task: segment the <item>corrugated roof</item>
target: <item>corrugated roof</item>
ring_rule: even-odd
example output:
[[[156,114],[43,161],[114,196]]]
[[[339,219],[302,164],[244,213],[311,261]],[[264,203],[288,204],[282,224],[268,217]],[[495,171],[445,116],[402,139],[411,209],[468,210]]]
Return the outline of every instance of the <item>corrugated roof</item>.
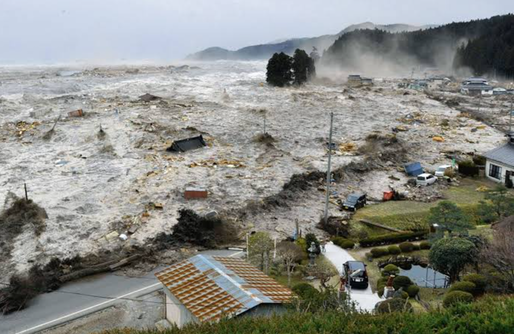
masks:
[[[494,160],[507,165],[514,166],[514,145],[508,143],[504,145],[494,149],[484,154],[484,155],[487,159]]]
[[[274,280],[253,266],[241,259],[203,255],[198,255],[183,261],[155,274],[156,276],[177,299],[201,322],[217,320],[223,317],[231,317],[242,313],[262,303],[283,303],[289,301],[292,295],[291,290],[279,284]]]

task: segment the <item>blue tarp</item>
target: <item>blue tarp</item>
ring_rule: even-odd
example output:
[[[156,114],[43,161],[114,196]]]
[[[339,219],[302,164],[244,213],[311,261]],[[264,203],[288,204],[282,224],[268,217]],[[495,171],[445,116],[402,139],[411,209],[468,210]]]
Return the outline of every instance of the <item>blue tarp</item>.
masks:
[[[415,163],[405,164],[404,166],[406,173],[410,176],[417,176],[423,173],[423,169],[420,163],[418,162],[413,162]]]

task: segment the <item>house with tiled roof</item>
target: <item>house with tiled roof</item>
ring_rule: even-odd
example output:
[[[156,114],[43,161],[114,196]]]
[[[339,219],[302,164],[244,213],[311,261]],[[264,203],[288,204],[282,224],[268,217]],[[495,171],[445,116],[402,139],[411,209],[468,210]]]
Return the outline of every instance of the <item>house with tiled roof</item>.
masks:
[[[508,187],[511,183],[508,181],[514,181],[514,133],[512,131],[507,137],[509,138],[508,142],[484,154],[486,161],[486,176],[495,182],[502,183]]]
[[[281,285],[252,265],[241,259],[206,255],[198,255],[183,261],[155,274],[158,279],[163,285],[166,298],[166,319],[171,323],[180,327],[192,322],[196,323],[217,321],[223,318],[230,318],[240,316],[265,316],[286,311],[284,305],[291,300],[292,294],[291,290]]]

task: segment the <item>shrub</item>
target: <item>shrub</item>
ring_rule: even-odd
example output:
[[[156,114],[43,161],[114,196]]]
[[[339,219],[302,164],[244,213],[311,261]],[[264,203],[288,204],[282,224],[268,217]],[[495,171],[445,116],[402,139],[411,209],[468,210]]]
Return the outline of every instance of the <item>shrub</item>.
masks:
[[[392,245],[387,248],[389,252],[389,254],[393,255],[397,255],[401,253],[401,249],[397,246],[396,245]]]
[[[467,282],[471,282],[475,284],[476,288],[475,287],[474,295],[479,295],[484,293],[487,285],[487,280],[484,275],[476,274],[468,274],[463,277],[463,281]]]
[[[412,244],[413,246],[412,250],[413,248],[413,252],[414,251],[420,250],[421,248],[419,244]]]
[[[409,286],[408,286],[406,290],[407,294],[408,292],[409,297],[414,298],[417,296],[420,290],[420,289],[417,285],[413,284]]]
[[[300,297],[303,298],[308,298],[308,297],[313,295],[319,293],[319,291],[311,285],[308,283],[300,283],[295,285],[292,289],[292,291]]]
[[[395,265],[393,264],[389,264],[385,266],[382,271],[382,275],[387,276],[393,275],[397,275],[400,271],[398,267]]]
[[[449,292],[457,291],[461,291],[466,292],[473,294],[476,290],[476,286],[474,283],[470,282],[463,281],[461,282],[457,282],[451,285]]]
[[[310,248],[313,241],[315,245],[317,250],[316,254],[317,253],[320,254],[320,243],[315,234],[311,233],[307,234],[306,233],[305,240],[307,249],[306,250]]]
[[[403,253],[408,253],[413,251],[413,244],[410,242],[404,242],[400,244],[399,247]]]
[[[354,248],[355,244],[353,241],[340,237],[336,237],[332,239],[332,240],[334,244],[344,249],[350,249]]]
[[[409,298],[409,294],[405,291],[401,291],[401,293],[400,298],[405,300]]]
[[[389,253],[387,249],[385,248],[374,248],[370,251],[374,258],[376,258],[388,255]]]
[[[393,286],[395,290],[399,290],[397,289],[402,288],[405,290],[408,286],[412,285],[412,282],[409,277],[405,276],[398,276],[394,278],[393,282]]]
[[[371,252],[369,252],[365,253],[366,260],[367,258],[370,262],[371,260],[372,262],[373,256]]]
[[[359,244],[363,247],[370,247],[391,244],[407,241],[412,241],[416,240],[425,239],[428,233],[427,231],[421,231],[417,232],[404,232],[387,234],[379,236],[371,237],[359,240]]]
[[[450,307],[460,303],[471,303],[473,300],[473,295],[470,293],[462,291],[454,291],[447,293],[446,296],[445,295],[443,302],[444,307]]]
[[[387,313],[398,312],[411,312],[412,310],[412,305],[407,301],[403,299],[399,298],[392,298],[394,299],[389,299],[382,302],[378,304],[376,308],[377,312],[381,314]]]
[[[421,249],[427,250],[431,248],[430,242],[426,241],[423,241],[419,244],[420,248]]]

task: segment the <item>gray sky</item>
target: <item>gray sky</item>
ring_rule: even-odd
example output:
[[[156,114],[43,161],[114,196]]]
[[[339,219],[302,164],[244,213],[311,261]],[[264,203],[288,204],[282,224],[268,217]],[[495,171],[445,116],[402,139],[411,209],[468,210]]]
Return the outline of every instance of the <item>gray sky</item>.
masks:
[[[486,17],[514,12],[514,0],[508,0],[329,0],[113,0],[0,0],[0,63],[44,63],[76,61],[111,62],[122,59],[137,61],[142,60],[169,61],[182,58],[188,54],[212,46],[218,46],[234,49],[253,44],[264,43],[281,38],[315,36],[337,32],[349,25],[369,21],[382,24],[403,23],[416,25],[431,24],[440,24]]]

